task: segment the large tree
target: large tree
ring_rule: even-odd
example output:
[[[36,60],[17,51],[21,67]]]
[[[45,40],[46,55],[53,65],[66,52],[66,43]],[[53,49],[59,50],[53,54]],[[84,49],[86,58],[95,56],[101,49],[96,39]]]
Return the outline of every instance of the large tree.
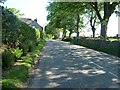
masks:
[[[19,18],[21,18],[24,14],[21,13],[20,10],[15,9],[17,8],[8,8],[9,12],[10,11]]]
[[[100,3],[96,2],[92,2],[90,3],[89,3],[93,8],[94,9],[99,20],[101,24],[101,31],[100,35],[101,33],[101,37],[102,39],[106,39],[107,34],[106,36],[107,32],[107,27],[109,20],[110,17],[113,13],[116,8],[116,6],[120,3],[118,2],[104,2]],[[100,8],[99,7],[101,3],[103,5],[103,14],[102,16],[101,11],[102,9]]]
[[[91,27],[92,33],[94,35],[92,35],[94,39],[95,35],[96,27],[99,23],[99,21],[97,17],[96,13],[92,7],[88,4],[85,11],[86,12],[84,16],[88,19],[87,25],[89,23]]]
[[[61,5],[61,9],[70,13],[70,14],[73,13],[75,14],[76,22],[76,31],[77,35],[76,36],[78,40],[79,34],[80,22],[82,22],[82,17],[81,16],[83,15],[85,8],[86,4],[82,2],[73,2],[75,3],[71,2],[68,2],[64,4],[64,5],[65,6]]]
[[[74,26],[75,22],[75,17],[74,19],[75,16],[73,15],[76,15],[67,11],[65,11],[67,10],[63,8],[65,8],[65,3],[60,3],[52,2],[54,3],[50,3],[50,4],[47,8],[47,9],[49,12],[49,14],[47,18],[49,21],[49,23],[52,23],[51,27],[52,25],[52,28],[62,28],[63,30],[62,40],[65,39],[67,30],[71,31],[70,32],[70,36],[69,34],[70,37],[73,31],[73,28],[75,25]]]

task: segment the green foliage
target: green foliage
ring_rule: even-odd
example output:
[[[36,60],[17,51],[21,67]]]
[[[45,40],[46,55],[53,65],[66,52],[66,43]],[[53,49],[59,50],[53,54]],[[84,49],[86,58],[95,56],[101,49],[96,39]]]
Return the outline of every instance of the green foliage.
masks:
[[[119,52],[120,53],[119,49],[120,51],[120,47],[118,46],[120,46],[120,42],[116,41],[111,42],[109,41],[98,40],[83,38],[82,38],[78,40],[80,46],[81,45],[89,48],[100,51],[113,55],[120,57],[120,56]]]
[[[45,34],[45,39],[52,39],[53,35],[52,37],[52,34]]]
[[[95,11],[98,18],[100,22],[101,26],[101,34],[100,32],[101,36],[101,40],[102,39],[106,40],[107,32],[107,27],[109,20],[110,16],[115,12],[113,11],[117,8],[115,7],[120,4],[120,2],[104,2],[100,3],[96,2],[92,2],[90,3],[89,3]],[[105,12],[104,13],[102,16],[101,12]]]
[[[23,53],[22,49],[17,48],[13,48],[12,51],[13,54],[17,59],[20,58]]]
[[[20,42],[20,48],[23,49],[23,53],[24,55],[28,52],[26,51],[31,51],[31,48],[34,46],[32,45],[36,45],[40,42],[41,36],[40,37],[41,33],[38,29],[34,29],[28,26],[26,23],[22,22],[21,21],[21,26],[19,28],[21,33],[20,34],[19,40]]]
[[[11,79],[5,79],[3,80],[2,81],[2,89],[6,90],[5,89],[7,90],[9,88],[14,88],[16,90],[16,87],[18,87],[13,84],[18,82],[18,81]],[[18,90],[18,89],[17,88],[17,90]]]
[[[28,41],[24,41],[24,42],[20,44],[20,47],[23,51],[23,55],[27,55],[26,54],[29,49],[29,45]]]
[[[65,3],[65,2],[54,2],[50,3],[48,7],[47,8],[47,9],[49,13],[48,17],[47,15],[47,20],[51,21],[47,24],[47,25],[45,29],[45,30],[47,34],[52,34],[56,39],[56,32],[57,34],[56,30],[57,28],[61,28],[63,29],[63,33],[62,38],[63,40],[66,36],[66,34],[67,30],[71,32],[71,34],[75,32],[79,33],[79,31],[78,27],[80,26],[80,28],[83,28],[84,25],[83,24],[82,14],[84,14],[84,9],[85,11],[86,4],[81,2],[77,3],[79,2],[75,3],[77,2],[74,3],[70,2]],[[80,16],[79,21],[76,16],[77,15],[79,15]],[[76,21],[78,21],[78,23],[76,26]]]
[[[18,10],[14,8],[8,8],[9,12],[10,11],[19,18],[25,14],[21,14],[20,10]]]
[[[36,46],[34,45],[32,52],[27,53],[27,54],[28,55],[24,56],[21,57],[22,61],[17,61],[15,65],[7,72],[6,71],[3,75],[2,84],[3,89],[8,88],[13,88],[15,89],[22,88],[24,83],[27,79],[29,76],[29,71],[31,68],[31,66],[34,62],[35,58],[39,55],[42,50],[43,46],[45,45],[45,41],[43,40],[40,41],[42,42],[39,42],[38,46]]]
[[[2,8],[2,40],[4,44],[6,44],[11,47],[15,47],[15,43],[17,39],[16,39],[18,36],[18,20],[14,14],[8,10],[4,8]]]
[[[44,37],[45,33],[41,30],[40,31],[40,39],[44,39]]]
[[[2,64],[3,70],[7,69],[6,70],[3,74],[3,78],[2,82],[3,88],[19,88],[23,86],[22,84],[27,80],[29,74],[28,72],[30,68],[31,70],[31,66],[34,62],[34,60],[40,53],[40,52],[45,44],[44,42],[43,35],[45,35],[38,30],[39,29],[34,29],[25,23],[19,20],[17,16],[15,15],[19,12],[17,10],[11,9],[8,10],[8,9],[3,8],[2,11],[2,23],[3,28],[2,37],[3,45],[7,48],[9,48],[5,50],[4,48],[2,55]],[[21,60],[17,60],[18,58],[22,59]],[[15,60],[16,60],[18,61],[16,63]],[[11,67],[10,68],[10,69],[7,68]]]
[[[42,32],[41,33],[39,29],[35,29],[35,33],[36,37],[35,35],[36,39],[36,43],[37,45],[40,41],[40,38],[43,38],[39,36],[42,36],[42,33],[41,35]]]
[[[14,62],[16,58],[17,59],[21,57],[22,55],[26,55],[29,50],[29,52],[31,51],[33,46],[38,44],[40,41],[40,31],[38,29],[34,29],[25,23],[19,20],[14,14],[19,12],[15,9],[7,9],[3,8],[2,11],[2,19],[3,17],[2,22],[3,26],[2,37],[3,44],[7,45],[7,47],[11,50],[8,50],[4,52],[3,53],[3,68],[7,68],[11,66]],[[11,12],[12,10],[13,12],[13,13]],[[12,51],[11,49],[12,47]]]
[[[70,38],[68,37],[64,39],[64,41],[69,42],[73,43],[71,42],[73,42],[73,38]]]
[[[20,63],[22,64],[18,63],[21,65],[17,65],[11,68],[10,71],[4,74],[2,82],[2,86],[3,90],[5,88],[12,88],[17,89],[19,88],[17,87],[22,88],[23,82],[25,82],[27,80],[28,76],[28,68],[26,64],[24,64]]]
[[[12,50],[5,50],[2,54],[2,67],[3,69],[8,68],[12,66],[15,60],[15,58],[11,51]]]
[[[120,2],[99,2],[101,3],[97,2],[67,2],[68,3],[64,2],[51,2],[47,7],[47,11],[49,12],[47,18],[47,19],[49,22],[46,28],[47,35],[48,34],[52,34],[54,37],[55,33],[54,35],[56,28],[62,28],[64,29],[63,36],[67,36],[65,34],[67,33],[65,33],[68,29],[72,34],[76,29],[77,37],[79,36],[79,31],[80,33],[79,29],[83,29],[86,25],[82,22],[84,22],[84,19],[81,18],[85,18],[86,19],[85,21],[87,20],[85,16],[86,14],[88,18],[89,16],[88,22],[90,22],[91,28],[93,32],[93,38],[95,35],[95,31],[96,27],[94,26],[101,24],[101,33],[100,33],[102,38],[101,39],[103,38],[104,40],[106,37],[107,26],[110,16],[115,12],[113,11],[117,8],[115,7],[120,4]],[[76,16],[77,14],[78,18]]]

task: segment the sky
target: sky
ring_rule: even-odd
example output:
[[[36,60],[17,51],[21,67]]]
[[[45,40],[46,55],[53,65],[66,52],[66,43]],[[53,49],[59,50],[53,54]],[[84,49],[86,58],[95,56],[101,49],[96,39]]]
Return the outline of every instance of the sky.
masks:
[[[107,36],[116,36],[117,33],[118,35],[118,16],[115,16],[117,15],[113,13],[110,18],[108,24],[108,25],[107,29],[108,27],[107,32]],[[96,34],[101,34],[100,33],[101,25],[100,27],[100,24],[97,28],[96,26]],[[89,32],[85,32],[88,36],[91,35],[92,35],[92,31],[90,30]],[[86,29],[86,31],[87,31],[87,30]],[[98,36],[99,36],[100,35],[98,35]]]
[[[48,13],[46,10],[46,7],[49,5],[48,2],[49,1],[51,0],[7,0],[4,5],[5,6],[7,6],[7,8],[15,8],[21,11],[21,13],[24,13],[24,17],[26,18],[30,18],[34,20],[35,19],[37,18],[39,24],[44,27],[47,23],[47,20],[46,20]],[[107,35],[110,36],[116,36],[114,35],[118,34],[118,16],[117,18],[115,14],[113,14],[110,18],[108,25]],[[97,34],[101,33],[100,32],[100,28],[97,28],[96,33]],[[85,34],[92,35],[92,32],[89,32]]]
[[[22,17],[29,18],[33,19],[33,20],[37,18],[38,22],[41,26],[45,26],[45,25],[47,22],[46,18],[48,13],[47,13],[46,9],[47,5],[48,5],[47,0],[7,0],[4,5],[5,6],[7,6],[7,8],[15,8],[21,11],[22,14],[23,12],[24,16]]]

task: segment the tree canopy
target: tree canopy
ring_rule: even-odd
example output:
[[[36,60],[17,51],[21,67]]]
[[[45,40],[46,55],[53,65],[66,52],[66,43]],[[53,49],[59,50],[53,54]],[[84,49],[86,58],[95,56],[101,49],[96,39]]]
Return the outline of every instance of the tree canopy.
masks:
[[[48,25],[49,25],[53,28],[64,28],[63,33],[64,35],[66,31],[67,30],[71,30],[69,31],[73,30],[76,31],[77,35],[76,37],[79,37],[79,30],[84,27],[86,26],[83,24],[84,20],[86,18],[85,14],[86,16],[86,13],[89,18],[88,20],[90,23],[91,29],[93,32],[93,38],[95,35],[95,29],[96,31],[95,27],[97,23],[101,24],[101,29],[100,33],[101,39],[106,39],[107,35],[107,27],[109,20],[110,16],[114,13],[115,10],[117,5],[119,5],[120,2],[114,2],[110,1],[112,2],[51,2],[47,8],[48,12],[49,11],[47,19],[48,19],[49,23]]]

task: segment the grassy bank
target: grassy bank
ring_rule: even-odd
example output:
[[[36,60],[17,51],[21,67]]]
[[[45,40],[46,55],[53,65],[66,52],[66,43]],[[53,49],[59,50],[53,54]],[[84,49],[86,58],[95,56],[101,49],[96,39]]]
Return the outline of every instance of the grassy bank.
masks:
[[[36,46],[35,45],[33,49],[30,53],[29,51],[25,56],[23,56],[18,60],[16,60],[18,61],[14,63],[14,65],[5,71],[3,73],[2,83],[2,87],[3,89],[8,88],[6,89],[11,88],[12,88],[16,89],[21,88],[25,85],[24,84],[29,77],[29,72],[32,68],[32,67],[35,63],[36,58],[39,57],[40,53],[41,52],[43,47],[44,47],[45,43],[45,41],[43,41],[40,43]]]
[[[109,39],[105,41],[98,39],[94,38],[96,39],[92,38],[79,38],[77,42],[77,45],[79,45],[89,48],[99,51],[106,52],[104,53],[110,54],[115,56],[120,57],[120,43],[118,39],[112,38],[107,38]],[[75,39],[71,38],[67,38],[67,39],[64,40],[67,41],[68,41],[74,44],[76,44],[76,43]]]

